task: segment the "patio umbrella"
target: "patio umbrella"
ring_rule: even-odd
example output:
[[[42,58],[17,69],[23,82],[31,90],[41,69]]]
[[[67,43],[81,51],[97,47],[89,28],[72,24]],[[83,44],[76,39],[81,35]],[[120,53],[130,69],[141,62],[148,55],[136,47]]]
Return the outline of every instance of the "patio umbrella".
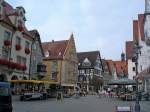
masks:
[[[136,85],[136,84],[135,80],[133,80],[126,78],[122,78],[117,80],[112,80],[107,84],[110,85]]]

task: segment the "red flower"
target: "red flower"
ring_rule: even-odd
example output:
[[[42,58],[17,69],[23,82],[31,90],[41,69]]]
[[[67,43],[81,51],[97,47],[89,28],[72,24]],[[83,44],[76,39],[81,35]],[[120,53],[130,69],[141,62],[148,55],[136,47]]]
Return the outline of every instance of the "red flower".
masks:
[[[16,65],[15,65],[17,70],[22,70],[22,68],[21,64],[16,63]]]
[[[14,47],[16,47],[16,50],[20,50],[21,49],[21,45],[18,44]]]
[[[26,54],[30,54],[30,49],[29,48],[25,48],[25,52]]]
[[[22,71],[26,71],[27,69],[26,65],[22,65]]]
[[[13,62],[9,62],[8,67],[8,68],[15,69],[17,67],[15,65],[17,64]]]
[[[11,45],[11,41],[9,40],[5,40],[4,43],[5,46],[10,46]]]

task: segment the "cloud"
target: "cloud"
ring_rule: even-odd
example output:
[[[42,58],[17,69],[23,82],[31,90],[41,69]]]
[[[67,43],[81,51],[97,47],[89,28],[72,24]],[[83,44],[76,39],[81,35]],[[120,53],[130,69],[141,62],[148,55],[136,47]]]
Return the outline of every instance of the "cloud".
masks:
[[[38,29],[41,35],[42,41],[51,41],[52,39],[59,40],[68,39],[71,33],[73,32],[75,36],[75,40],[77,49],[77,51],[83,51],[100,50],[102,55],[106,58],[120,59],[120,55],[125,45],[125,40],[132,40],[132,20],[136,18],[138,13],[144,12],[144,2],[141,0],[107,0],[109,1],[101,0],[43,0],[45,1],[37,0],[7,0],[14,6],[22,5],[26,11],[27,20],[27,25],[29,29]]]

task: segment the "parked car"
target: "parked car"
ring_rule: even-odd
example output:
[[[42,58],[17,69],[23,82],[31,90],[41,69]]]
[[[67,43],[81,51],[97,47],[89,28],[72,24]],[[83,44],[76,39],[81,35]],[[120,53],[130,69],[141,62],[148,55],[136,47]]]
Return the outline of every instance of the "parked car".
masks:
[[[20,96],[20,101],[24,101],[35,100],[40,100],[44,99],[43,94],[41,93],[25,93]]]

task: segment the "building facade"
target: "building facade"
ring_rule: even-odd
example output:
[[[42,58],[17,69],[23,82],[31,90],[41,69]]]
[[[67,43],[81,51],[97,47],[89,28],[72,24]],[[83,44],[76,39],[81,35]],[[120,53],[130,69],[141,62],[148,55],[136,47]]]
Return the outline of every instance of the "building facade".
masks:
[[[93,91],[93,90],[96,91],[100,89],[102,89],[103,85],[102,67],[102,62],[101,58],[100,53],[99,51],[93,51],[89,52],[83,52],[77,53],[78,61],[78,85],[80,86],[81,90],[86,91],[86,92]]]
[[[33,40],[31,46],[31,55],[30,64],[31,62],[30,67],[30,78],[28,79],[40,80],[44,80],[45,77],[46,67],[43,63],[44,54],[41,41],[40,36],[37,30],[33,30],[31,31],[30,32],[31,36],[32,34]]]
[[[74,38],[73,34],[72,34],[69,40],[55,41],[42,43],[42,45],[45,55],[45,57],[43,61],[46,66],[47,66],[46,71],[46,80],[50,82],[52,86],[53,85],[58,85],[64,88],[69,89],[67,88],[72,88],[72,89],[76,86],[77,80],[78,69],[77,68],[77,58],[76,49],[75,45]]]
[[[25,11],[23,7],[18,7],[15,9],[10,5],[6,2],[2,0],[0,0],[0,36],[1,34],[0,43],[0,80],[2,81],[17,80],[28,79],[29,77],[29,70],[31,54],[31,46],[33,38],[32,37],[29,32],[26,28],[25,23],[26,20],[25,15]]]

